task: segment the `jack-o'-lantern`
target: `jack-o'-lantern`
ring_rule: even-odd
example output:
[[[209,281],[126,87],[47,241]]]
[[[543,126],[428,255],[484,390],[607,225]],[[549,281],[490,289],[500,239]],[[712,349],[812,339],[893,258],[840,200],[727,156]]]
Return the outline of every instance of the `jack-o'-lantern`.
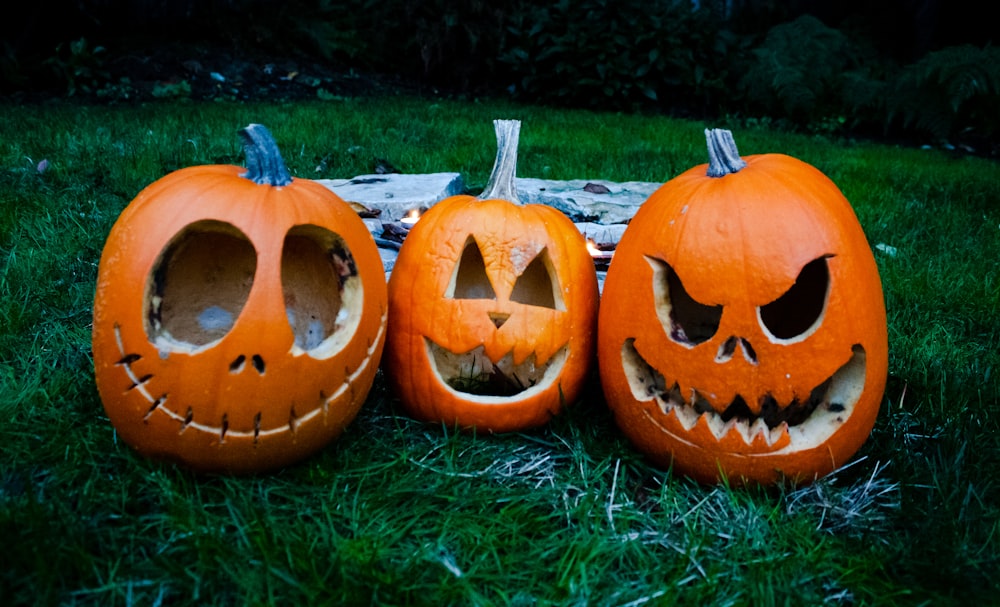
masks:
[[[868,438],[879,408],[887,373],[887,329],[881,284],[874,258],[852,207],[832,181],[811,165],[785,155],[771,154],[740,157],[729,131],[707,131],[710,164],[695,167],[664,184],[640,207],[619,243],[604,287],[599,323],[599,366],[607,402],[624,434],[655,462],[709,483],[725,478],[734,483],[808,482],[843,465]]]
[[[271,135],[259,124],[241,130],[249,169],[220,165],[191,167],[175,171],[148,186],[123,211],[108,236],[100,262],[95,298],[92,342],[97,386],[108,416],[120,436],[141,454],[180,461],[202,471],[249,472],[276,468],[306,457],[336,438],[357,414],[369,391],[379,364],[387,318],[386,286],[380,255],[366,226],[345,202],[319,183],[290,177]]]
[[[407,234],[389,280],[389,326],[384,367],[406,411],[420,419],[491,432],[502,432],[541,425],[577,399],[594,356],[598,292],[595,269],[582,234],[563,213],[546,205],[520,204],[514,185],[519,121],[495,121],[498,145],[496,164],[487,186],[479,197],[458,195],[436,203],[419,220]]]

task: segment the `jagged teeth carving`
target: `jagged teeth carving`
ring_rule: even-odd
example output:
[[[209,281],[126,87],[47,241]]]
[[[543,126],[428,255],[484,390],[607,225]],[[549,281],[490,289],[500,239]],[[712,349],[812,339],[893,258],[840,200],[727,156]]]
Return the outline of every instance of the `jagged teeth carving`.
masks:
[[[672,413],[685,430],[691,431],[703,416],[706,424],[716,438],[721,439],[735,429],[749,446],[760,434],[769,445],[779,444],[787,433],[792,443],[803,442],[807,436],[812,443],[819,441],[813,436],[818,432],[828,437],[851,411],[865,389],[866,357],[864,349],[859,345],[854,345],[852,358],[823,383],[817,386],[807,395],[796,394],[791,403],[780,405],[770,393],[757,402],[757,413],[753,412],[741,396],[737,395],[724,412],[720,413],[712,405],[710,399],[717,401],[715,394],[702,394],[695,388],[676,382],[670,388],[662,374],[650,366],[635,349],[634,340],[628,340],[623,344],[622,358],[634,396],[641,401],[655,400],[664,414]],[[772,428],[765,419],[776,425]]]
[[[720,439],[725,436],[732,427],[735,420],[731,420],[728,422],[723,421],[721,417],[711,412],[706,412],[700,416],[704,417],[710,429],[717,439]]]
[[[768,445],[773,445],[777,443],[785,432],[787,431],[788,427],[787,423],[783,422],[778,426],[769,431],[768,440]]]
[[[674,406],[673,410],[676,416],[684,428],[690,431],[697,423],[700,415],[693,410],[692,408],[681,405],[679,406]]]
[[[762,418],[758,418],[749,428],[748,437],[748,444],[752,442],[755,437],[759,434],[763,435],[766,440],[770,443],[770,429]]]

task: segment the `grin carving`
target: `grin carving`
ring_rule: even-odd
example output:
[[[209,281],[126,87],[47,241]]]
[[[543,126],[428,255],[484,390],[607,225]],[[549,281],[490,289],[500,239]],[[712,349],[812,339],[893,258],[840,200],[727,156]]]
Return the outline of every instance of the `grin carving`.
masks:
[[[628,339],[622,347],[622,360],[634,398],[638,401],[655,400],[661,412],[673,420],[672,428],[659,425],[664,432],[683,435],[698,426],[706,427],[718,441],[732,435],[740,437],[745,445],[770,452],[789,447],[798,448],[829,436],[850,416],[863,391],[865,380],[865,352],[862,346],[854,345],[850,360],[824,381],[812,389],[807,398],[780,404],[772,394],[766,394],[756,399],[756,412],[752,410],[744,396],[740,395],[720,407],[709,402],[710,394],[692,387],[683,395],[677,381],[668,386],[666,379],[646,362],[635,348],[633,339]]]
[[[485,397],[511,398],[530,395],[546,388],[559,377],[569,353],[568,346],[564,346],[545,361],[539,362],[534,352],[520,362],[515,364],[513,352],[509,352],[498,360],[493,360],[486,354],[484,345],[464,353],[454,353],[439,345],[429,338],[425,338],[428,359],[436,377],[451,389],[457,392]]]

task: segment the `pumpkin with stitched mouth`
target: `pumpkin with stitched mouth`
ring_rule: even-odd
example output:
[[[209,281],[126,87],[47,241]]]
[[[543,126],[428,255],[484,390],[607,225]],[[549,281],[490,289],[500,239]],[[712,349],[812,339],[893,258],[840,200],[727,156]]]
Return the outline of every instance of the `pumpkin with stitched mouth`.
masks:
[[[272,469],[300,460],[335,439],[357,414],[372,385],[383,347],[387,313],[385,275],[375,242],[359,216],[330,190],[314,182],[290,177],[270,133],[260,124],[241,130],[249,170],[234,166],[194,166],[176,171],[147,186],[123,211],[107,238],[98,270],[92,340],[97,387],[110,420],[123,440],[144,455],[177,460],[202,471],[242,473]]]
[[[710,164],[695,167],[664,184],[640,207],[618,245],[606,279],[600,311],[598,353],[602,385],[618,425],[637,448],[659,464],[708,483],[725,479],[734,483],[809,482],[843,465],[865,442],[875,422],[885,384],[888,358],[886,319],[881,284],[874,258],[851,206],[833,182],[809,164],[779,153],[740,157],[729,131],[707,130]]]
[[[577,399],[592,362],[596,329],[598,290],[595,269],[582,234],[563,213],[547,205],[521,204],[514,185],[519,121],[495,121],[498,149],[495,167],[481,196],[457,195],[438,202],[425,213],[407,234],[389,280],[389,323],[384,368],[405,409],[416,418],[487,432],[505,432],[541,425]]]

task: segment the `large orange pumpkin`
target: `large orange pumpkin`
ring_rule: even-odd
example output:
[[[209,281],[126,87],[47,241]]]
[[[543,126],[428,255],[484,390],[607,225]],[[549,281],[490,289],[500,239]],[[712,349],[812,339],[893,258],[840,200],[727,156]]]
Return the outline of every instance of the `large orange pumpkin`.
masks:
[[[876,419],[887,374],[887,330],[882,288],[874,258],[851,206],[833,182],[814,167],[786,155],[772,154],[740,157],[728,131],[707,131],[710,164],[695,167],[663,185],[642,205],[622,237],[607,276],[601,304],[598,348],[601,379],[608,403],[622,432],[654,461],[705,482],[719,481],[772,483],[782,478],[805,483],[844,464],[866,440]]]
[[[564,214],[546,205],[520,205],[514,184],[519,121],[495,121],[499,152],[488,186],[479,198],[460,194],[437,203],[418,220],[405,239],[389,281],[389,328],[384,367],[403,405],[415,418],[499,433],[541,425],[577,399],[593,358],[598,292],[595,269],[582,234]]]
[[[200,470],[240,472],[267,470],[297,461],[332,441],[356,415],[372,384],[383,346],[387,311],[385,276],[376,245],[361,219],[330,190],[312,181],[291,178],[268,131],[258,124],[242,130],[249,171],[236,166],[198,166],[175,171],[147,187],[125,209],[110,232],[101,257],[96,288],[92,342],[97,386],[108,416],[122,438],[141,454],[178,460]]]

